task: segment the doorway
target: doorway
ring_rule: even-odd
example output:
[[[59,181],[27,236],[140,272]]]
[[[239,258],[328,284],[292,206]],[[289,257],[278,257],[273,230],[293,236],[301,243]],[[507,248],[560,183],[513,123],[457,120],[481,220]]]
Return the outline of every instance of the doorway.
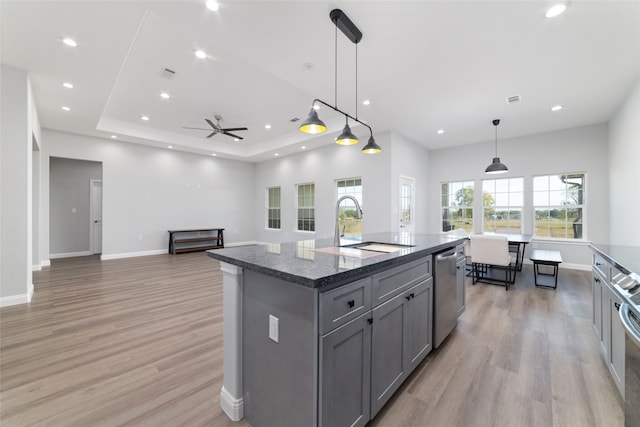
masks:
[[[401,176],[400,179],[400,219],[400,233],[414,233],[415,229],[415,179],[409,177]]]
[[[102,254],[102,180],[92,179],[91,178],[90,183],[90,245],[92,254]]]

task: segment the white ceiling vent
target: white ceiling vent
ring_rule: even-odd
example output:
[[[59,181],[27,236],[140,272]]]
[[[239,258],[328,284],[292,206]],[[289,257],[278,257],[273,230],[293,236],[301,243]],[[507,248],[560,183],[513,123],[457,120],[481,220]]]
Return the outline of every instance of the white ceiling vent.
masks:
[[[172,79],[175,75],[176,72],[175,71],[168,68],[163,68],[165,69],[161,72],[161,76],[166,79]]]
[[[300,120],[298,117],[292,117],[294,118],[290,119],[290,122],[294,123]]]
[[[510,104],[516,103],[521,101],[521,96],[519,95],[513,95],[515,96],[511,96],[507,98],[506,99],[507,103]]]

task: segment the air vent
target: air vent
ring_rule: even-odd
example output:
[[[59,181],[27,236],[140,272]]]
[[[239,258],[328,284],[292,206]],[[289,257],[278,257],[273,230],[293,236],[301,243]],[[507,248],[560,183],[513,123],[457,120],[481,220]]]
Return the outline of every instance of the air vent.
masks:
[[[172,79],[174,76],[176,72],[175,71],[165,67],[161,74],[161,76],[167,79]]]
[[[521,97],[520,95],[517,95],[509,97],[506,100],[508,104],[516,103],[521,101]]]
[[[294,123],[295,122],[299,121],[300,119],[296,117],[295,117],[291,119],[290,118],[290,122]]]

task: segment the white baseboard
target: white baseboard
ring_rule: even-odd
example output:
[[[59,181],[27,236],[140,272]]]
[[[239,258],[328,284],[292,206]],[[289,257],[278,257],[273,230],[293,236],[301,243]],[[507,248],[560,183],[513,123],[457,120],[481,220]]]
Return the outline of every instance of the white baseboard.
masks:
[[[80,252],[58,253],[48,255],[50,259],[67,258],[72,257],[89,256],[94,254],[90,251],[80,251]]]
[[[43,267],[50,267],[51,263],[51,261],[49,260],[44,260],[40,262],[40,266]]]
[[[37,265],[32,265],[32,271],[40,271],[42,267],[40,264],[35,264]]]
[[[101,255],[100,259],[104,261],[105,260],[110,260],[128,258],[154,255],[167,254],[169,250],[165,249],[158,249],[160,250],[155,250],[136,252],[123,253],[113,254],[105,254]]]
[[[5,307],[14,305],[23,304],[30,302],[34,292],[33,284],[31,284],[29,289],[27,293],[23,294],[13,295],[4,297],[0,297],[0,307]]]
[[[234,398],[223,386],[221,390],[220,397],[220,402],[221,408],[227,415],[232,421],[240,421],[243,417],[243,398]]]
[[[44,260],[46,261],[41,261],[40,264],[38,264],[32,265],[32,271],[41,271],[41,269],[45,267],[49,267],[51,264],[50,260]]]

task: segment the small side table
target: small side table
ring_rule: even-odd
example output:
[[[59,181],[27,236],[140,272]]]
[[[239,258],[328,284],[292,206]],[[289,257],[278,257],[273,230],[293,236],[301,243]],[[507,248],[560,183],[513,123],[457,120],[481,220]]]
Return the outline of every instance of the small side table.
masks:
[[[563,261],[559,251],[534,249],[530,255],[530,259],[533,263],[534,273],[534,282],[536,286],[557,289],[557,284],[559,264]],[[554,277],[554,285],[538,284],[538,275],[546,275]],[[553,266],[553,273],[542,273],[538,271],[539,265]]]

